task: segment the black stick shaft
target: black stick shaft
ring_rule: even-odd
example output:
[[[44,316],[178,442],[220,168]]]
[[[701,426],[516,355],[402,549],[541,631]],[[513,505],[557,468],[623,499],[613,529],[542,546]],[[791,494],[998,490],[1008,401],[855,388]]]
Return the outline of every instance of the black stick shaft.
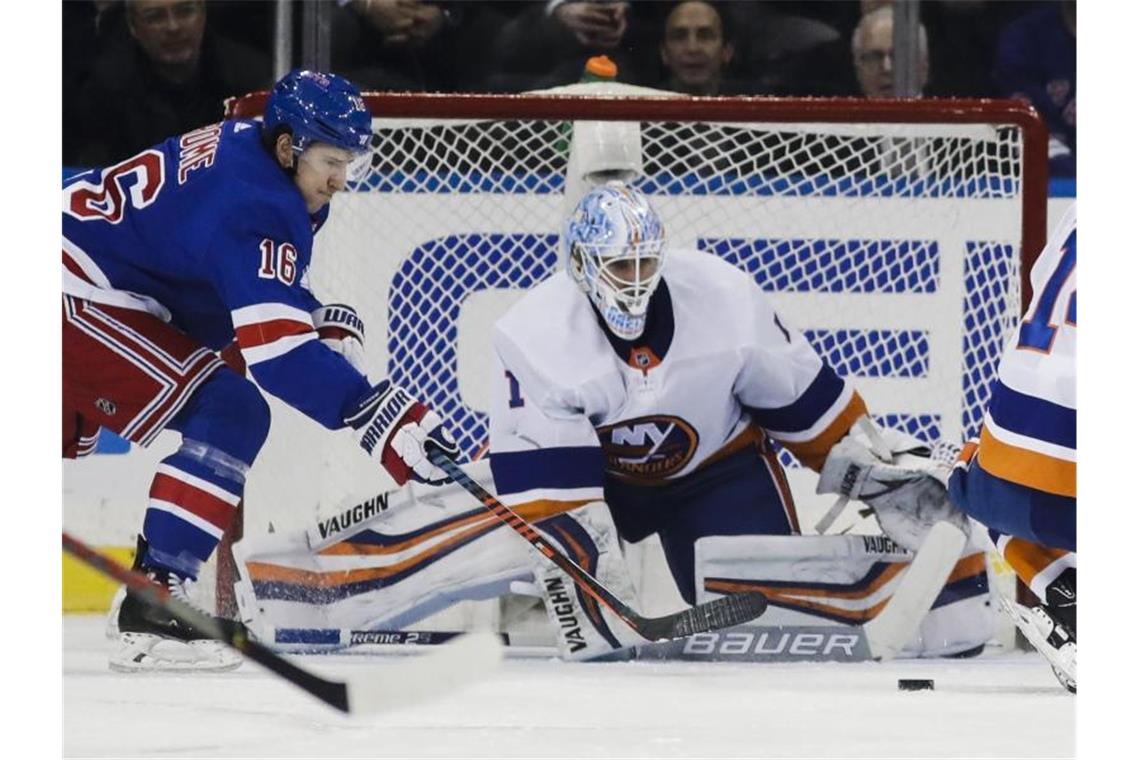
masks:
[[[654,641],[678,638],[700,632],[738,625],[756,618],[767,609],[767,598],[759,592],[745,592],[721,597],[670,615],[653,618],[644,617],[620,600],[593,576],[556,549],[529,523],[485,489],[471,477],[441,449],[429,443],[427,449],[429,459],[452,479],[481,502],[486,509],[528,541],[548,559],[565,572],[577,586],[613,612],[642,637]]]
[[[126,585],[128,589],[149,604],[166,610],[186,623],[210,634],[211,638],[222,642],[239,651],[245,656],[333,707],[346,713],[350,711],[347,688],[345,683],[327,680],[297,666],[248,637],[244,627],[235,625],[232,630],[226,629],[214,619],[173,597],[166,589],[151,582],[145,575],[129,569],[63,531],[62,538],[64,550],[98,571]]]

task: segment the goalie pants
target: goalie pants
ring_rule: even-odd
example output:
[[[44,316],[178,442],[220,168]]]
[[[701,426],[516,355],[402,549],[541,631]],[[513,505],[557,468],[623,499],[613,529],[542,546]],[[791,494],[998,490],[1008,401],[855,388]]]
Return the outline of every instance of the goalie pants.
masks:
[[[757,445],[732,454],[687,476],[660,486],[636,486],[606,477],[605,500],[610,509],[620,536],[626,541],[637,542],[655,533],[659,535],[667,563],[683,599],[690,604],[696,603],[694,546],[697,540],[706,536],[787,535],[800,533],[792,498],[776,454],[764,439]]]
[[[147,446],[165,428],[182,433],[183,446],[162,461],[151,485],[143,533],[149,544],[147,565],[164,567],[193,578],[231,523],[244,488],[245,475],[268,435],[270,411],[255,385],[226,367],[217,354],[180,330],[145,311],[100,304],[64,294],[62,308],[63,387],[63,457],[73,458],[91,453],[101,426],[135,443]]]

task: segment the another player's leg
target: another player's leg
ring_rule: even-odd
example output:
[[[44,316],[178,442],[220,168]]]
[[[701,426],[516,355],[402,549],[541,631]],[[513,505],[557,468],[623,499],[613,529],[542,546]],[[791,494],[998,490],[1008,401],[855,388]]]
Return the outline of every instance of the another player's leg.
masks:
[[[1029,641],[1049,662],[1060,682],[1071,691],[1076,692],[1077,616],[1077,581],[1076,554],[1067,551],[1052,549],[1022,538],[990,532],[999,553],[1014,570],[1018,577],[1041,602],[1030,608],[1012,599],[1001,599],[1003,606]]]
[[[151,485],[136,566],[156,582],[167,587],[174,596],[189,602],[188,587],[197,580],[201,565],[208,560],[232,520],[244,490],[246,474],[269,433],[269,407],[253,384],[226,369],[216,372],[196,393],[168,427],[183,433],[183,446],[162,461]],[[129,595],[119,610],[118,621],[122,647],[112,659],[112,668],[132,670],[158,668],[214,669],[237,665],[237,659],[202,633]],[[185,648],[173,645],[177,642],[187,643]]]
[[[184,434],[183,446],[163,462],[153,482],[136,567],[179,596],[211,551],[243,488],[245,472],[263,442],[268,429],[268,407],[253,384],[224,369],[216,354],[155,316],[144,311],[105,305],[63,296],[63,365],[64,457],[88,454],[99,427],[104,427],[139,445],[146,445],[168,427]],[[199,640],[200,633],[160,618],[129,595],[113,607],[114,628],[127,638],[111,662],[121,669],[141,669],[161,664],[164,658],[150,652],[159,641],[175,642],[162,652],[196,668],[219,664],[214,656],[184,642]],[[236,665],[232,657],[222,666]]]
[[[1011,566],[1019,578],[1041,602],[1030,608],[1012,599],[1001,599],[1002,605],[1029,641],[1048,661],[1061,683],[1072,692],[1076,689],[1076,505],[1074,498],[1026,487],[992,476],[970,457],[972,446],[968,446],[949,481],[950,495],[973,518],[986,526],[997,550]]]

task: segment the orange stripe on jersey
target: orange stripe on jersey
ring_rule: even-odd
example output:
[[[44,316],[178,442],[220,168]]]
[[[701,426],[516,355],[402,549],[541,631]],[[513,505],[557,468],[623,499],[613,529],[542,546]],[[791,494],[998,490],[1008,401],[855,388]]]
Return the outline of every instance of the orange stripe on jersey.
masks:
[[[577,509],[591,502],[592,500],[561,501],[546,499],[541,499],[509,507],[512,510],[529,523],[535,523],[550,517]]]
[[[963,444],[963,446],[959,453],[955,464],[960,464],[969,465],[978,448],[978,442],[975,440],[970,440]]]
[[[1076,498],[1076,463],[1060,459],[1005,443],[995,437],[983,426],[979,445],[978,464],[988,473],[1004,480],[1049,493]]]
[[[802,464],[818,472],[821,468],[831,447],[848,433],[859,417],[867,414],[867,405],[856,390],[849,403],[819,435],[807,441],[799,442],[780,441]]]
[[[1032,586],[1033,579],[1041,572],[1058,560],[1070,553],[1065,550],[1053,549],[1022,538],[1011,537],[1004,547],[1002,553],[1003,558],[1013,569],[1018,577],[1027,587]]]
[[[303,322],[287,319],[276,319],[243,326],[236,328],[235,332],[238,343],[244,349],[254,348],[260,346],[270,344],[284,337],[307,334],[314,331],[312,326]]]

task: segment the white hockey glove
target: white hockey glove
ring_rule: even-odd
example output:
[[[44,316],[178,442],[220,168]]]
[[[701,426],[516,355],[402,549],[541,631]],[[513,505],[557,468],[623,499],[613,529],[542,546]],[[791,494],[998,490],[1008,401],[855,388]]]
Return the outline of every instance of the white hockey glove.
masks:
[[[931,457],[931,449],[915,439],[899,431],[875,429],[868,421],[861,432],[853,431],[832,447],[824,464],[817,487],[817,493],[835,493],[843,497],[862,501],[871,507],[884,533],[898,544],[913,551],[917,551],[930,528],[939,521],[948,521],[967,533],[969,529],[967,517],[950,502],[945,485],[949,470],[948,465]]]
[[[437,414],[412,397],[403,389],[385,380],[374,387],[345,418],[345,424],[352,427],[362,448],[375,460],[401,485],[410,479],[429,484],[438,484],[447,480],[446,474],[431,463],[425,450],[426,441],[431,440],[453,458],[458,455],[458,448]]]
[[[364,347],[364,324],[352,307],[342,304],[329,304],[312,311],[311,316],[315,328],[322,343],[345,358],[360,374],[366,374]]]

